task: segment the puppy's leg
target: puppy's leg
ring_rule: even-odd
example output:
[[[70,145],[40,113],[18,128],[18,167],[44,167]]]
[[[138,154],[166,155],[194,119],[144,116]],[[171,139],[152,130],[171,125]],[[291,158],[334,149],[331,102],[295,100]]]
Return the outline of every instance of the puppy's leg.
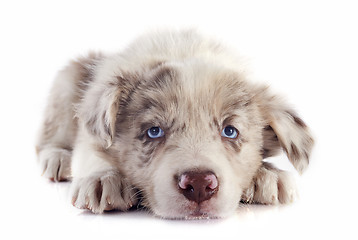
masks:
[[[117,209],[123,211],[128,209],[137,203],[135,196],[136,195],[136,191],[126,178],[110,161],[106,159],[106,155],[103,155],[94,148],[94,142],[91,141],[91,137],[84,129],[79,131],[79,135],[73,155],[72,166],[73,180],[71,190],[72,204],[77,207],[83,209],[88,209],[95,213],[101,213],[108,210]]]
[[[75,114],[74,106],[79,102],[84,90],[83,88],[91,79],[91,71],[102,56],[99,54],[90,54],[88,57],[79,59],[70,63],[64,70],[60,71],[55,80],[49,96],[43,123],[40,130],[37,142],[36,148],[41,169],[44,176],[55,181],[62,181],[71,178],[71,159],[72,151],[77,132],[77,120]]]
[[[244,192],[241,200],[246,203],[272,204],[276,204],[280,203],[284,204],[293,202],[297,197],[297,193],[296,186],[294,180],[291,175],[284,171],[275,168],[272,164],[264,162],[261,167],[258,171],[252,182],[248,188]]]
[[[73,107],[76,96],[77,87],[76,83],[78,76],[75,66],[71,66],[60,72],[55,81],[48,100],[48,104],[46,108],[44,122],[41,129],[37,145],[37,151],[41,169],[44,176],[55,181],[60,181],[67,180],[71,175],[70,168],[71,154],[76,133],[76,121],[74,117],[74,112]]]

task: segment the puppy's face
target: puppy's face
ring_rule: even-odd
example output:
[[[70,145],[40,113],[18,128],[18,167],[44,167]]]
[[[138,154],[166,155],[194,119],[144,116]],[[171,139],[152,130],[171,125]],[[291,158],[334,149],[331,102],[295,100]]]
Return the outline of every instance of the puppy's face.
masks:
[[[304,122],[279,98],[269,93],[266,88],[250,84],[239,74],[209,63],[192,60],[184,63],[163,63],[144,68],[134,72],[121,71],[114,76],[105,77],[97,76],[102,81],[94,82],[88,90],[78,115],[81,120],[97,142],[98,152],[119,169],[138,191],[142,197],[142,203],[158,215],[166,218],[221,217],[229,214],[235,210],[243,192],[253,180],[263,158],[277,154],[281,148],[287,155],[289,160],[298,171],[302,172],[308,165],[313,140]]]
[[[248,186],[260,165],[262,158],[264,120],[254,95],[239,75],[209,65],[192,62],[185,64],[163,64],[142,75],[129,76],[131,84],[123,88],[119,103],[113,144],[111,148],[119,150],[120,167],[136,188],[140,190],[143,197],[143,204],[151,209],[157,215],[168,218],[199,217],[222,217],[235,210],[243,190]]]

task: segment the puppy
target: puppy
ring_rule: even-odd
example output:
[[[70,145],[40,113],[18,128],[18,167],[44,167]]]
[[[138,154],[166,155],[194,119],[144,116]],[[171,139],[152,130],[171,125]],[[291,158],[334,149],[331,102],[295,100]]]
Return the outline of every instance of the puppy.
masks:
[[[72,202],[74,206],[98,213],[114,209],[125,211],[138,204],[151,210],[155,215],[166,218],[211,218],[224,217],[233,213],[240,202],[269,204],[286,203],[293,201],[296,195],[295,186],[289,174],[262,160],[283,151],[300,174],[307,168],[313,140],[305,123],[278,97],[270,93],[266,86],[257,86],[246,79],[240,60],[232,52],[213,40],[204,37],[193,30],[185,31],[165,31],[143,36],[123,51],[113,55],[91,54],[73,61],[59,73],[51,92],[37,145],[38,158],[44,175],[54,181],[72,180]]]

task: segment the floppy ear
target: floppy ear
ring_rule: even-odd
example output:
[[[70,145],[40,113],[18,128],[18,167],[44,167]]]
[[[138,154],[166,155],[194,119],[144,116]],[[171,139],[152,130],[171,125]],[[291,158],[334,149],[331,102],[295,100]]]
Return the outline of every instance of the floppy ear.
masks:
[[[77,107],[77,116],[83,123],[89,133],[93,135],[104,148],[109,148],[112,144],[115,132],[116,118],[119,106],[119,101],[121,93],[120,85],[121,77],[114,77],[114,78],[104,82],[96,82],[95,80],[89,85],[89,89],[86,91],[81,103]]]
[[[293,110],[284,103],[284,101],[277,96],[270,95],[266,89],[258,95],[260,104],[259,105],[267,125],[266,126],[263,133],[264,140],[263,153],[264,158],[275,155],[279,152],[280,148],[282,148],[297,171],[301,174],[307,168],[311,151],[314,141],[306,124],[297,115]]]

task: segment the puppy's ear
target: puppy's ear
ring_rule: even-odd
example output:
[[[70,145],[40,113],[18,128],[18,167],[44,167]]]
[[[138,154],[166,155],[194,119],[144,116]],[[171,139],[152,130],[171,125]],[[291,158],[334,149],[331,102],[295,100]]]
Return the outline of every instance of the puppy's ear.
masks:
[[[263,90],[257,95],[261,112],[262,112],[267,125],[264,130],[263,135],[264,140],[263,153],[264,158],[275,155],[279,152],[280,148],[282,148],[297,171],[301,174],[307,168],[311,151],[314,141],[307,126],[290,107],[285,104],[283,100],[276,96],[268,94],[267,89]]]
[[[114,77],[114,78],[104,82],[96,82],[95,80],[89,85],[89,89],[86,91],[82,101],[77,108],[77,115],[91,135],[95,136],[99,143],[105,148],[109,148],[112,144],[115,132],[116,118],[119,107],[119,103],[121,92],[120,84],[123,79],[119,77]]]

